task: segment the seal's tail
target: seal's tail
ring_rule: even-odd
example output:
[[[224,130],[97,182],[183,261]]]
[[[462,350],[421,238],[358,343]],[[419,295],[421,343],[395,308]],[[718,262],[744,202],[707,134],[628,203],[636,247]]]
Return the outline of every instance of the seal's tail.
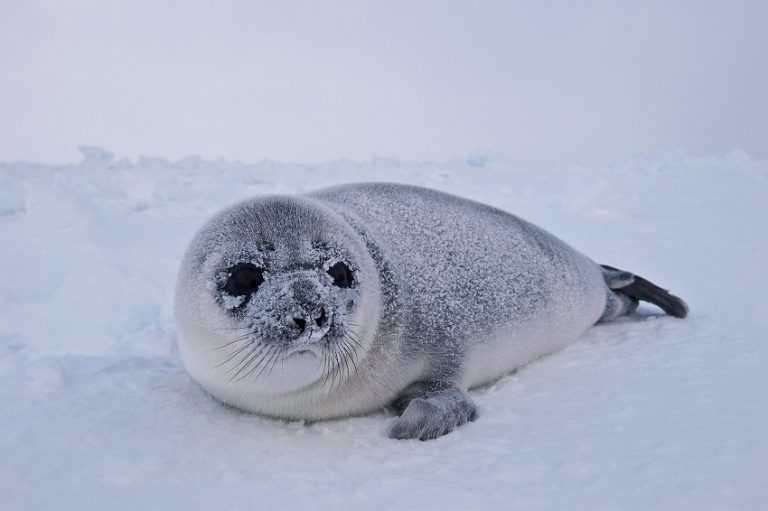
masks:
[[[644,301],[656,305],[673,317],[685,318],[689,311],[689,307],[683,300],[643,278],[634,274],[605,265],[601,265],[605,281],[611,291],[605,313],[601,320],[609,320],[621,315],[630,313],[634,311],[639,301]]]

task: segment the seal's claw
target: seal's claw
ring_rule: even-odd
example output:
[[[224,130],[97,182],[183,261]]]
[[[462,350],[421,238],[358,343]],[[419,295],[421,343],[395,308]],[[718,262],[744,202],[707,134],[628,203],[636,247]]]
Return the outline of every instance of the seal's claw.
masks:
[[[461,390],[455,388],[433,394],[428,397],[419,397],[411,399],[402,414],[395,422],[389,432],[389,437],[395,439],[418,439],[423,441],[437,438],[450,432],[474,418],[475,412],[475,406],[467,395]]]

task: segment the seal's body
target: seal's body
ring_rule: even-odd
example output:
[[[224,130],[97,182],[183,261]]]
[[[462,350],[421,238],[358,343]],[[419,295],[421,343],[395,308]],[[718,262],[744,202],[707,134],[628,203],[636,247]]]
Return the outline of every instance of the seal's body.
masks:
[[[464,390],[489,381],[572,342],[599,320],[608,320],[633,310],[639,298],[656,303],[674,315],[685,316],[686,304],[643,279],[613,268],[600,266],[550,234],[513,215],[479,203],[424,188],[390,184],[356,184],[321,190],[302,197],[266,197],[240,203],[214,217],[195,237],[185,257],[178,280],[176,306],[183,358],[191,375],[213,395],[236,406],[272,416],[302,419],[323,419],[363,413],[391,404],[401,413],[390,433],[395,438],[435,438],[473,418],[474,406]]]

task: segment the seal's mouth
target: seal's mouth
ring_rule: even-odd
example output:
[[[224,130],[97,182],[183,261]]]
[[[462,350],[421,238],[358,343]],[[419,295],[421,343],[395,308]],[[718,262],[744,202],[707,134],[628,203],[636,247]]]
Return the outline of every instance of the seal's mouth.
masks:
[[[299,348],[295,348],[287,351],[283,358],[285,359],[293,357],[308,357],[321,358],[322,354],[318,348],[303,347]]]
[[[307,330],[299,337],[292,342],[290,348],[286,351],[285,358],[289,357],[295,354],[299,354],[304,355],[311,354],[318,358],[322,356],[322,350],[326,347],[328,334],[330,330],[330,324],[323,327],[314,327]]]

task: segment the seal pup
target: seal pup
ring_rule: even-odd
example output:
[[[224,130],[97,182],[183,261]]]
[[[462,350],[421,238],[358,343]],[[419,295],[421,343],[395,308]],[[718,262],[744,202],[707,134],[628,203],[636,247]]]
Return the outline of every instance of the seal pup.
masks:
[[[265,196],[243,201],[215,215],[194,237],[187,250],[178,275],[175,303],[181,357],[190,375],[213,396],[239,408],[278,418],[318,420],[362,414],[391,405],[399,415],[388,433],[393,438],[433,439],[475,418],[475,407],[466,389],[486,383],[578,339],[592,325],[633,312],[640,300],[654,303],[673,316],[684,317],[689,309],[683,301],[633,273],[597,264],[547,232],[511,214],[477,202],[425,188],[382,183],[341,185],[300,196]]]

